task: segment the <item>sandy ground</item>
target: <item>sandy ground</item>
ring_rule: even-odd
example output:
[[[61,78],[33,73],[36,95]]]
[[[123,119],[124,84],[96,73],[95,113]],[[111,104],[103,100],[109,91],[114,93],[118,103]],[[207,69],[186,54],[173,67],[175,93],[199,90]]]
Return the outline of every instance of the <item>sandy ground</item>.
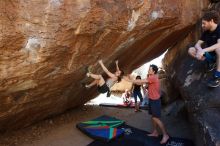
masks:
[[[77,123],[95,118],[104,114],[118,118],[124,120],[128,124],[137,128],[143,129],[149,131],[150,131],[152,127],[151,123],[150,118],[147,111],[142,110],[142,112],[135,113],[133,109],[123,109],[106,107],[102,107],[90,105],[71,110],[63,114],[47,120],[38,123],[30,127],[24,129],[9,133],[4,134],[0,136],[0,146],[85,146],[93,141],[93,140],[82,133],[75,127],[76,123]],[[164,112],[162,119],[167,127],[168,131],[171,136],[187,138],[192,138],[192,132],[189,124],[183,116],[176,116],[178,117],[170,116],[166,116]]]

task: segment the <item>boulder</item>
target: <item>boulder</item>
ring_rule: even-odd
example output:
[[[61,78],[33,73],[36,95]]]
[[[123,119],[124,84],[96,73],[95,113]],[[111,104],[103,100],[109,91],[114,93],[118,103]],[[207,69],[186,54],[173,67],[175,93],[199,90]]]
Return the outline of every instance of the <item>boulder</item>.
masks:
[[[220,127],[220,116],[219,118],[220,112],[220,87],[214,88],[208,88],[207,83],[212,77],[214,72],[208,72],[205,66],[206,66],[205,62],[201,62],[194,59],[189,56],[187,52],[189,46],[193,45],[193,43],[197,41],[200,35],[201,25],[199,21],[197,26],[193,29],[191,34],[188,35],[183,41],[176,44],[173,48],[169,50],[164,59],[163,65],[165,66],[166,73],[176,90],[181,95],[180,98],[185,102],[187,109],[189,118],[192,124],[192,126],[195,132],[196,145],[201,146],[220,146],[220,133],[219,135]],[[219,3],[215,4],[217,5],[213,5],[214,9],[219,7]]]
[[[111,72],[115,71],[114,60],[119,59],[119,64],[125,71],[129,72],[148,61],[158,56],[166,50],[182,40],[191,30],[195,25],[201,14],[201,10],[209,5],[209,0],[160,0],[156,1],[140,0],[76,0],[12,0],[1,0],[0,3],[0,101],[0,130],[4,131],[24,127],[38,121],[63,112],[68,109],[76,107],[81,105],[93,98],[98,94],[95,88],[86,91],[81,84],[92,80],[85,79],[86,68],[90,66],[93,73],[102,74],[103,72],[97,63],[98,59],[102,59]]]

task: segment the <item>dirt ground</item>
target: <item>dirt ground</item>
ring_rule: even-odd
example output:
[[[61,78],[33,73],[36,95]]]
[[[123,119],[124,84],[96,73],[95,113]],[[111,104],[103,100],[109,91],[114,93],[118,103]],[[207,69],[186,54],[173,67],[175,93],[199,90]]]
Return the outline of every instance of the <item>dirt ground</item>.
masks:
[[[22,129],[17,131],[4,134],[0,135],[0,146],[85,146],[94,140],[81,133],[76,127],[75,128],[76,123],[92,119],[102,115],[107,115],[115,117],[124,120],[128,124],[137,128],[145,130],[150,131],[152,127],[150,117],[148,114],[148,111],[144,111],[135,113],[133,109],[121,109],[117,108],[103,107],[90,105],[71,110],[63,114],[50,119],[45,120],[27,128]],[[168,130],[169,135],[177,137],[180,137],[192,139],[192,133],[191,128],[189,124],[184,116],[167,116],[163,111],[163,115],[162,119],[165,125]]]

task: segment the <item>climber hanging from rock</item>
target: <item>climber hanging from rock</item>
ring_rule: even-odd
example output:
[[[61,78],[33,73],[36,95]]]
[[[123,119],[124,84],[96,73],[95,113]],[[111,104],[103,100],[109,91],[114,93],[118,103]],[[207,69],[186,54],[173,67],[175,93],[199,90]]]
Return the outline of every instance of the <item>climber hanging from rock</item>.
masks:
[[[123,76],[124,72],[120,70],[118,65],[118,61],[114,62],[116,63],[116,71],[115,73],[111,73],[105,66],[106,65],[104,65],[102,60],[99,60],[98,62],[101,66],[104,71],[108,76],[109,77],[106,82],[101,74],[94,74],[89,71],[88,71],[86,75],[88,76],[86,77],[90,77],[96,80],[94,80],[94,81],[89,84],[86,84],[85,87],[88,88],[93,87],[91,86],[97,85],[98,92],[101,93],[107,93],[107,97],[110,97],[111,93],[110,89],[116,82],[120,82]]]
[[[216,87],[220,85],[220,25],[218,25],[219,21],[219,15],[217,11],[211,10],[213,11],[210,11],[206,12],[202,18],[202,28],[204,32],[202,34],[201,38],[199,39],[194,47],[190,47],[188,51],[189,54],[193,57],[201,61],[206,61],[207,63],[207,70],[210,71],[214,70],[216,67],[216,70],[214,74],[213,79],[208,82],[208,86],[211,87]],[[205,44],[205,48],[202,48],[202,44]],[[216,60],[217,62],[217,69],[216,66]]]

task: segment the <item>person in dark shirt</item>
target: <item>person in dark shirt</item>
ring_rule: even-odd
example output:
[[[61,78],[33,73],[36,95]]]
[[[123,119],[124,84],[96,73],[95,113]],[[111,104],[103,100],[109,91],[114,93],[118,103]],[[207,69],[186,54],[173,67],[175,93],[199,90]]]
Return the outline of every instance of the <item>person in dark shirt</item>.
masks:
[[[135,112],[140,111],[140,106],[143,101],[143,97],[141,92],[141,88],[143,88],[142,85],[139,85],[134,83],[132,88],[133,90],[133,94],[135,101]],[[137,79],[141,79],[141,76],[138,75],[136,78]],[[137,100],[137,96],[138,97],[140,101],[138,104]]]
[[[214,75],[213,79],[208,82],[208,86],[211,87],[216,87],[220,85],[220,25],[218,25],[219,19],[219,13],[213,10],[205,13],[202,18],[202,26],[203,32],[201,38],[199,39],[194,47],[190,47],[188,51],[189,54],[193,57],[199,59],[197,60],[206,61],[208,64],[208,70],[212,70],[215,69],[217,62],[217,67],[215,72]],[[202,45],[204,44],[204,46],[202,49]]]

